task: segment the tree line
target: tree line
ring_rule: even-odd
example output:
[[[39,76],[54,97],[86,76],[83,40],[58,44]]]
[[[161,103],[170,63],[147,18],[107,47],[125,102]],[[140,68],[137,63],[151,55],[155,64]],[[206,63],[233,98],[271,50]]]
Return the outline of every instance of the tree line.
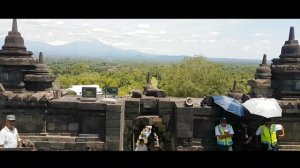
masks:
[[[97,84],[102,88],[109,86],[119,88],[119,96],[123,96],[129,93],[132,89],[137,89],[141,90],[146,83],[146,77],[149,70],[152,75],[152,83],[156,85],[159,88],[165,90],[168,96],[181,97],[202,97],[206,95],[225,95],[232,88],[234,79],[238,82],[238,89],[239,89],[246,93],[250,91],[250,87],[247,85],[247,81],[254,78],[255,71],[258,65],[249,65],[227,64],[214,63],[209,61],[204,57],[200,56],[196,56],[192,57],[188,57],[180,63],[138,63],[106,62],[102,60],[98,60],[89,61],[64,59],[57,61],[49,61],[47,62],[62,87],[67,88],[73,85]]]

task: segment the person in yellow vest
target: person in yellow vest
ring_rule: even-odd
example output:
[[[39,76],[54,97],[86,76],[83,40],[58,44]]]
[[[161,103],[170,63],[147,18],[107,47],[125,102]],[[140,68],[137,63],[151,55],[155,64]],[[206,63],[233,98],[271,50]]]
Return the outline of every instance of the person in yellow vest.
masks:
[[[277,143],[278,141],[278,137],[282,137],[285,136],[284,128],[279,124],[272,124],[272,119],[267,119],[264,121],[264,125],[260,126],[257,130],[256,132],[257,138],[257,142],[260,142],[261,146],[263,151],[277,151],[278,149]],[[278,131],[280,130],[281,134],[277,134],[277,130]]]
[[[232,147],[233,143],[232,138],[234,134],[234,132],[232,126],[229,124],[228,123],[226,118],[222,118],[220,121],[220,124],[215,127],[215,133],[217,140],[217,146],[218,150],[223,151],[232,151]]]

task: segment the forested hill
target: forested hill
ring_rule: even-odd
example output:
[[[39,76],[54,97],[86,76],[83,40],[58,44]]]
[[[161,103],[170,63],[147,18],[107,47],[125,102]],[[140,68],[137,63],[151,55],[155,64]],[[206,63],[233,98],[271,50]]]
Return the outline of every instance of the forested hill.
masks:
[[[202,97],[206,95],[221,95],[226,94],[232,88],[234,79],[238,82],[238,88],[246,93],[250,91],[250,88],[247,84],[250,79],[254,78],[255,71],[258,65],[225,64],[215,63],[210,61],[203,57],[187,57],[180,63],[123,63],[111,63],[92,60],[90,61],[77,61],[73,59],[68,59],[50,62],[48,64],[62,86],[66,88],[78,84],[97,84],[102,88],[106,86],[119,87],[119,97],[128,94],[133,89],[137,89],[142,90],[143,86],[146,82],[146,75],[149,70],[152,74],[153,78],[152,79],[153,83],[157,83],[157,87],[165,90],[168,96],[183,97]],[[155,82],[160,78],[159,83]]]

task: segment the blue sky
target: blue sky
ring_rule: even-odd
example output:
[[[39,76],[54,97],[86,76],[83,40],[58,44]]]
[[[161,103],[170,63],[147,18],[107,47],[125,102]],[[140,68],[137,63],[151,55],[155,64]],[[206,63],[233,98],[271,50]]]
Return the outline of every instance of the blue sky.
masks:
[[[18,19],[18,27],[25,41],[25,46],[27,40],[34,41],[39,41],[54,45],[60,45],[70,43],[74,41],[93,40],[98,40],[106,44],[122,49],[132,49],[146,53],[176,55],[203,55],[207,57],[253,59],[261,59],[263,54],[267,54],[268,59],[279,58],[281,47],[288,38],[289,30],[289,26],[295,26],[295,38],[300,40],[300,19]],[[0,38],[4,38],[9,30],[11,29],[12,19],[0,19]],[[4,43],[0,42],[1,46]]]

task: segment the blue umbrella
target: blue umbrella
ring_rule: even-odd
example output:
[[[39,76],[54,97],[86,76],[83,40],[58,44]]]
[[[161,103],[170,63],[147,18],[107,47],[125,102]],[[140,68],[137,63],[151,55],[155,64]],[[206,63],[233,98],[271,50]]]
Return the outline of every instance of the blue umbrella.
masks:
[[[232,113],[239,116],[244,116],[244,113],[243,106],[240,102],[233,98],[226,96],[213,96],[214,102],[216,104],[223,108],[224,110]]]

